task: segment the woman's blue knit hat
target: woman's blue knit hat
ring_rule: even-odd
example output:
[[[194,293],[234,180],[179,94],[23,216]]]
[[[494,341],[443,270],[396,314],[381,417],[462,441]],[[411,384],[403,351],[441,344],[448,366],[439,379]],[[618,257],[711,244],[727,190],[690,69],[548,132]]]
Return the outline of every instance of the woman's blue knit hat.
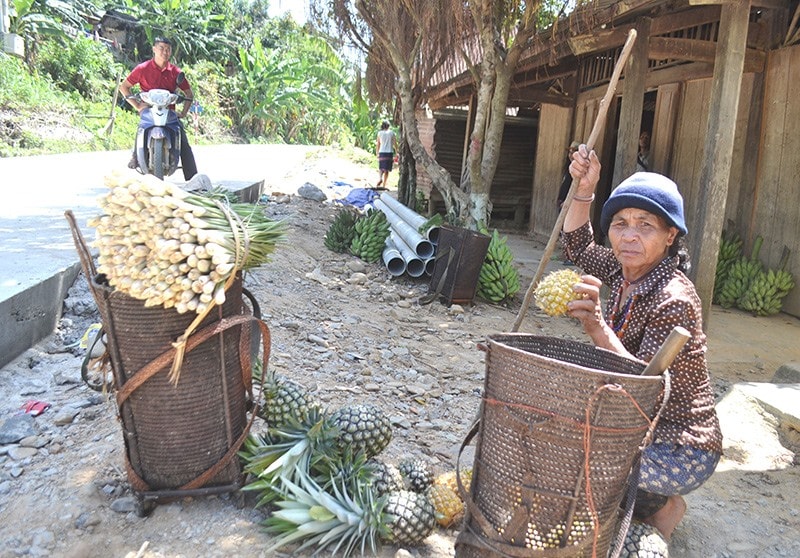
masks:
[[[602,210],[600,223],[603,233],[607,235],[613,216],[622,209],[629,208],[638,208],[663,217],[672,226],[678,228],[681,234],[685,235],[688,231],[685,223],[683,205],[683,199],[675,183],[661,174],[648,172],[637,172],[626,179],[613,191],[604,205]]]

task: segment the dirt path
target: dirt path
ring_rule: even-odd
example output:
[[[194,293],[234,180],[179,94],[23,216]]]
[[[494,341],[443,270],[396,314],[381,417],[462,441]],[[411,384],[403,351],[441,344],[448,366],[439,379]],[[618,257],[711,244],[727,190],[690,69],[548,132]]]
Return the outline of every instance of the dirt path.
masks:
[[[484,375],[483,354],[475,346],[489,334],[507,330],[514,323],[521,295],[508,308],[484,303],[456,310],[437,303],[420,307],[416,300],[427,291],[427,281],[392,277],[379,265],[364,265],[353,257],[329,252],[321,242],[336,210],[331,204],[281,196],[310,181],[333,196],[335,180],[362,185],[374,171],[325,154],[270,182],[268,212],[288,221],[290,244],[275,253],[273,261],[247,276],[246,285],[256,295],[272,334],[272,368],[295,379],[332,410],[348,403],[369,401],[383,408],[394,424],[394,438],[384,455],[391,462],[412,454],[426,460],[440,473],[452,468],[459,446],[478,408]],[[81,350],[65,350],[97,316],[82,277],[71,291],[59,331],[0,371],[0,422],[11,418],[26,400],[39,399],[53,404],[44,414],[31,420],[33,430],[23,443],[0,445],[0,558],[16,556],[177,558],[182,557],[260,557],[270,542],[257,525],[265,516],[247,499],[232,495],[188,499],[158,507],[147,518],[137,516],[124,470],[122,437],[114,403],[80,383]],[[712,480],[687,498],[690,510],[672,538],[672,557],[800,557],[800,479],[794,449],[782,437],[775,419],[737,387],[737,382],[769,381],[778,365],[799,358],[796,345],[800,322],[785,316],[756,320],[740,313],[715,310],[712,316],[710,354],[727,452]],[[568,319],[554,320],[531,310],[521,331],[585,341],[577,325]],[[437,530],[421,547],[408,549],[414,556],[437,558],[453,556],[454,530]],[[526,286],[537,266],[537,249],[528,238],[509,238]],[[386,546],[381,556],[394,556],[398,549]]]

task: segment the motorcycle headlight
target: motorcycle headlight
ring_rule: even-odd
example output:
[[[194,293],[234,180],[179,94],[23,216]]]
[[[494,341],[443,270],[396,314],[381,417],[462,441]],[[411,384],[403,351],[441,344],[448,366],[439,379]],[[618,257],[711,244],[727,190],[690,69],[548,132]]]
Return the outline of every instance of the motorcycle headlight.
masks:
[[[170,101],[171,94],[169,91],[161,89],[153,89],[149,91],[141,94],[142,99],[149,104],[156,106],[165,106],[172,103]]]

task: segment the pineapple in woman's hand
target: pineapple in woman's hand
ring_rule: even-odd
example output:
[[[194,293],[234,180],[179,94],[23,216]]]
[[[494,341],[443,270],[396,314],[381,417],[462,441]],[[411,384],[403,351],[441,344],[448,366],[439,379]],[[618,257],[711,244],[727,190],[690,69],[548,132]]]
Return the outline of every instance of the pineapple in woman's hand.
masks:
[[[561,316],[566,314],[568,310],[567,306],[569,302],[583,298],[582,294],[575,291],[574,286],[581,282],[581,275],[570,269],[564,269],[552,272],[538,283],[534,293],[536,305],[549,316]]]

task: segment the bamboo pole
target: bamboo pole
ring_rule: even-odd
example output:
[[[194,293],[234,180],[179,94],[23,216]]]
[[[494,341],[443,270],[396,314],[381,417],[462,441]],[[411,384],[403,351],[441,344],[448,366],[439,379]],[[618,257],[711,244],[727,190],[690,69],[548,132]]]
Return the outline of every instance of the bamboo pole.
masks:
[[[578,184],[577,180],[573,180],[544,251],[535,275],[530,284],[525,295],[523,302],[511,331],[517,332],[526,314],[536,287],[541,279],[547,264],[553,252],[568,211],[570,207]],[[589,137],[586,143],[589,152],[593,148],[604,126],[609,106],[611,102],[623,68],[632,50],[636,37],[636,29],[631,29],[616,64],[605,94],[601,102]]]

